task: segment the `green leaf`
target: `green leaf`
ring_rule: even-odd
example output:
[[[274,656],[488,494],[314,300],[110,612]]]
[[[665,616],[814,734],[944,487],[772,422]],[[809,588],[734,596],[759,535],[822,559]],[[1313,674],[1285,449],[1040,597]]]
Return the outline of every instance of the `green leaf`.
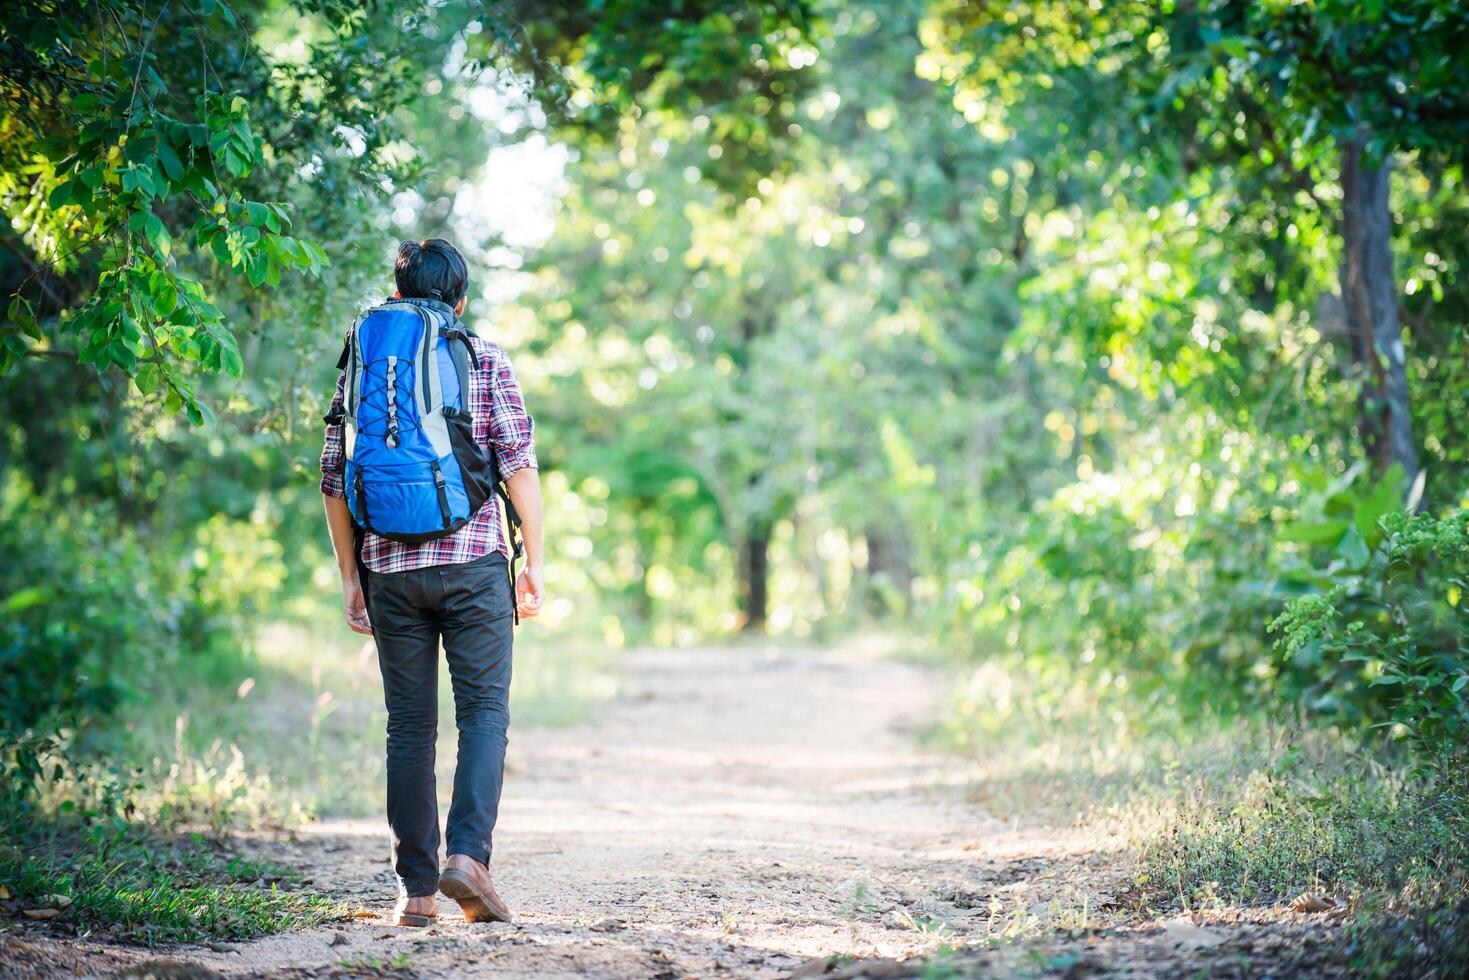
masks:
[[[160,139],[157,149],[157,157],[164,172],[170,180],[177,181],[181,179],[185,172],[184,164],[173,147],[167,142]]]
[[[7,615],[13,615],[46,602],[51,598],[52,593],[50,589],[44,586],[32,586],[18,590],[7,597],[0,607]]]
[[[185,406],[185,413],[191,423],[197,426],[212,425],[216,423],[215,415],[207,405],[191,398]]]
[[[48,203],[51,208],[58,209],[67,205],[73,203],[73,182],[69,180],[55,186],[48,198]]]
[[[161,255],[167,256],[171,249],[171,241],[167,231],[161,219],[149,210],[146,214],[144,225],[144,233],[148,240]]]
[[[1383,476],[1358,503],[1354,517],[1356,529],[1369,545],[1374,545],[1381,537],[1378,524],[1382,517],[1400,508],[1403,498],[1404,470],[1400,464],[1394,463]]]
[[[1249,47],[1245,38],[1238,36],[1232,36],[1221,39],[1218,43],[1219,48],[1232,58],[1238,60],[1245,60],[1249,55]]]
[[[250,164],[248,158],[239,153],[234,142],[230,142],[219,152],[219,156],[223,159],[226,169],[236,177],[242,177],[248,175]]]
[[[247,278],[252,287],[259,288],[265,283],[269,263],[265,258],[259,255],[254,255],[248,261],[246,267]]]
[[[177,290],[166,274],[162,272],[155,272],[149,279],[149,293],[155,313],[160,317],[166,317],[176,309],[179,301]]]
[[[1276,540],[1282,542],[1313,544],[1319,545],[1334,544],[1339,541],[1351,523],[1344,519],[1316,523],[1298,522],[1286,526],[1276,533]]]
[[[1335,548],[1336,553],[1342,557],[1353,568],[1360,568],[1366,565],[1370,558],[1370,552],[1366,543],[1356,526],[1348,526]]]
[[[156,390],[160,382],[160,369],[156,363],[146,363],[142,364],[132,380],[142,395],[150,395]]]
[[[108,353],[110,360],[125,371],[131,373],[135,368],[137,361],[136,356],[126,342],[118,341],[110,346]]]
[[[25,334],[39,341],[44,339],[44,334],[36,320],[31,304],[24,297],[17,295],[12,299],[7,312],[7,318],[12,322],[18,325]]]
[[[237,348],[232,345],[224,345],[221,350],[221,367],[229,376],[237,378],[242,375],[244,368],[243,360]]]

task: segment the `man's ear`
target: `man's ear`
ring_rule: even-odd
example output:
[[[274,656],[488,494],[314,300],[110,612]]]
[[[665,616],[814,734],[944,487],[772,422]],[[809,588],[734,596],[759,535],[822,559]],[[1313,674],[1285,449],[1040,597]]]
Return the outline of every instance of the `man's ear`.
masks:
[[[459,301],[455,307],[454,312],[456,316],[462,316],[467,304],[467,295],[464,295]]]
[[[392,296],[397,299],[401,299],[402,297],[401,291],[395,290]]]

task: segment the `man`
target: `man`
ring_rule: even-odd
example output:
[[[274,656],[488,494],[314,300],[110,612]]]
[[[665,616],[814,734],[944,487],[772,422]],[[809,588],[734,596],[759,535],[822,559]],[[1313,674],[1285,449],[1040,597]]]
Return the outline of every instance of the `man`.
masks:
[[[449,242],[432,239],[400,246],[395,267],[397,309],[413,314],[378,331],[401,331],[399,323],[420,322],[434,335],[427,343],[449,347],[433,324],[440,324],[467,347],[467,391],[456,390],[459,404],[473,420],[463,420],[466,447],[472,426],[473,448],[458,447],[441,462],[456,475],[455,454],[485,453],[475,464],[494,463],[522,527],[526,565],[510,587],[511,534],[495,494],[451,525],[448,507],[438,536],[413,542],[373,529],[392,526],[392,495],[363,495],[362,470],[373,431],[362,393],[364,376],[382,378],[381,365],[345,362],[329,415],[320,463],[327,521],[341,576],[346,621],[352,630],[375,637],[387,708],[387,809],[399,895],[393,918],[397,925],[427,926],[436,919],[436,890],[458,901],[468,921],[510,920],[510,911],[494,890],[488,868],[502,784],[507,733],[514,616],[534,618],[544,602],[540,492],[532,423],[508,356],[499,346],[463,331],[458,318],[465,308],[468,279],[466,261]],[[451,676],[458,732],[458,755],[447,828],[447,869],[440,875],[435,760],[439,644],[442,640]],[[392,432],[375,443],[379,454],[414,434],[413,359],[387,358],[387,383]],[[350,463],[355,469],[353,506],[348,505],[344,474]],[[440,503],[446,500],[439,459],[431,460]],[[348,350],[363,361],[371,355],[366,347],[349,338]],[[424,371],[416,398],[438,385]],[[460,494],[455,500],[479,502],[473,494]],[[405,386],[395,400],[394,381]],[[445,415],[462,416],[452,405]]]

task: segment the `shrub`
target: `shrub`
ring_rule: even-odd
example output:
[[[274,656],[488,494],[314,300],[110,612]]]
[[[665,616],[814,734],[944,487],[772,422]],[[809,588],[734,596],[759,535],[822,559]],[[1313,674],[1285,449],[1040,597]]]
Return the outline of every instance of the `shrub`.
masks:
[[[1315,534],[1335,536],[1329,565],[1308,577],[1315,590],[1292,600],[1271,626],[1281,633],[1278,645],[1286,657],[1310,668],[1315,678],[1314,704],[1332,709],[1345,721],[1388,728],[1393,736],[1407,739],[1428,761],[1462,753],[1469,734],[1469,616],[1465,613],[1466,571],[1469,567],[1469,511],[1441,518],[1398,511],[1377,514],[1378,505],[1369,499],[1347,515],[1314,527]]]
[[[62,517],[26,494],[10,493],[0,500],[0,592],[0,802],[12,809],[32,799],[51,765],[102,758],[115,763],[118,732],[112,722],[123,702],[136,700],[155,710],[168,694],[198,686],[215,689],[239,673],[247,614],[280,579],[277,543],[259,543],[236,523],[218,517],[170,535],[156,528],[130,526],[101,504]]]

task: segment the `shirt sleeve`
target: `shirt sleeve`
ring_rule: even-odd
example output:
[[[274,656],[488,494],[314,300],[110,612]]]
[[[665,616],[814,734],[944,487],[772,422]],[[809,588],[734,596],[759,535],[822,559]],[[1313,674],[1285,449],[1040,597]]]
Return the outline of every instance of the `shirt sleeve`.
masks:
[[[500,479],[505,480],[523,469],[539,469],[534,440],[534,420],[527,412],[518,380],[508,356],[497,350],[498,356],[493,358],[489,392],[491,398],[489,440],[496,457]]]
[[[326,425],[323,448],[320,458],[321,481],[320,488],[322,494],[340,499],[345,499],[344,484],[344,464],[343,425],[339,423]],[[328,415],[333,417],[343,410],[344,401],[345,371],[339,377]]]

